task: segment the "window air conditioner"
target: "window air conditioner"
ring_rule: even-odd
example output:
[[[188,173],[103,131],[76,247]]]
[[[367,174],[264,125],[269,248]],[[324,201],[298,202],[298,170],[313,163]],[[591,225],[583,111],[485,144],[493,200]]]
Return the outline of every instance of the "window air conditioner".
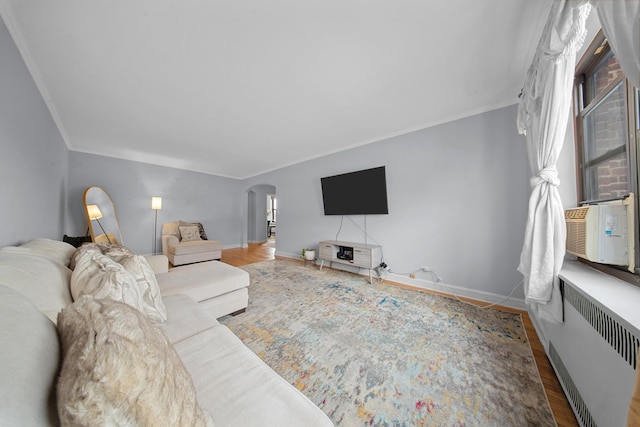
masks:
[[[627,205],[619,204],[597,204],[565,210],[565,217],[567,228],[567,237],[566,248],[569,253],[593,262],[632,267],[634,263],[630,254],[628,232],[629,225],[627,211]]]

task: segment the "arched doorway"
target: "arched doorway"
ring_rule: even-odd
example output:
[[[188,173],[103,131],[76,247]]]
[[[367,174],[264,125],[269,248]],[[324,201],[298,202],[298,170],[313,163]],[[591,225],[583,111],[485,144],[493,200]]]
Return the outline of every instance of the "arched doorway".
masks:
[[[277,221],[277,216],[276,187],[269,184],[260,184],[253,186],[246,190],[246,220],[245,224],[246,230],[246,243],[265,243],[269,240],[270,234],[275,240],[275,227],[271,225],[271,221]]]

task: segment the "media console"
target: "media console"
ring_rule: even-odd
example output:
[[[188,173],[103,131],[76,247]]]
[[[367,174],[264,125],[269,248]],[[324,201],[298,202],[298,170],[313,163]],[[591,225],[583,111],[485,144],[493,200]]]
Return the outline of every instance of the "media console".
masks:
[[[372,270],[380,265],[382,258],[381,246],[331,240],[319,242],[319,257],[321,260],[320,271],[325,261],[329,261],[331,267],[332,262],[368,269],[370,282],[373,283]]]

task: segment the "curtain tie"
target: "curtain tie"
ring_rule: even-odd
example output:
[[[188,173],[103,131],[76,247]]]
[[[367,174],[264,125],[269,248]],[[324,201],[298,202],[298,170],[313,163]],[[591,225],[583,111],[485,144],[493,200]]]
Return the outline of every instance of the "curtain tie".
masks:
[[[556,166],[549,166],[544,168],[539,172],[537,176],[532,177],[530,180],[530,185],[533,187],[537,186],[545,182],[557,187],[560,183],[558,176],[558,172]]]

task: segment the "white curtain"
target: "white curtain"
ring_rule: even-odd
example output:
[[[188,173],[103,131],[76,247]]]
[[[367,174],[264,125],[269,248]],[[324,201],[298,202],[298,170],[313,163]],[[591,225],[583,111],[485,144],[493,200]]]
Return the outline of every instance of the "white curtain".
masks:
[[[640,0],[610,0],[606,1],[600,0],[593,0],[591,3],[595,6],[597,11],[599,20],[603,28],[604,33],[621,65],[623,72],[636,88],[640,88]]]
[[[605,35],[620,64],[625,75],[636,88],[640,88],[640,0],[613,1],[591,0],[596,10]],[[640,425],[640,358],[636,370],[636,378],[627,416],[627,426],[635,426]]]
[[[531,191],[525,237],[518,269],[524,276],[525,301],[539,317],[556,322],[562,322],[562,303],[558,283],[558,276],[565,254],[566,230],[563,207],[557,188],[559,182],[556,165],[564,139],[570,111],[576,52],[581,46],[586,34],[585,23],[590,11],[589,2],[560,0],[554,2],[532,64],[528,70],[518,109],[518,128],[520,133],[525,134],[531,171]]]

